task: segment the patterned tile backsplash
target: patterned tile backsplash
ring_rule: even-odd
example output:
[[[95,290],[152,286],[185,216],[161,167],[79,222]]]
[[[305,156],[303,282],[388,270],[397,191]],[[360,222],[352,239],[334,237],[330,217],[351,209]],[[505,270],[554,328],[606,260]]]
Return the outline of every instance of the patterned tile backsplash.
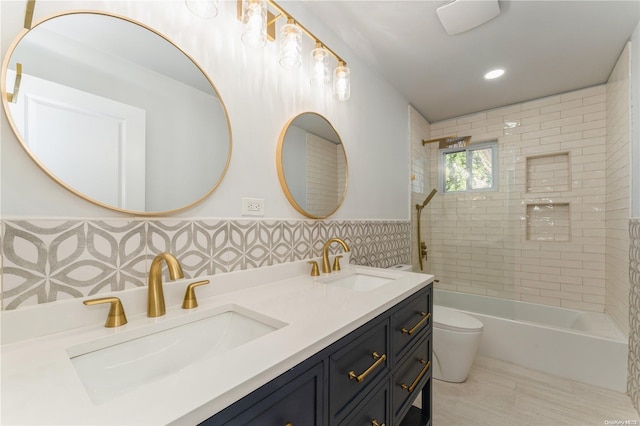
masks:
[[[631,286],[629,300],[629,305],[630,333],[629,337],[628,382],[627,391],[636,409],[640,412],[640,219],[631,219],[629,228],[630,234],[630,258],[629,277]]]
[[[167,250],[179,259],[187,278],[266,266],[320,256],[323,245],[329,238],[336,236],[344,239],[351,248],[351,263],[381,267],[410,262],[410,233],[411,225],[409,221],[361,221],[355,220],[333,221],[289,220],[199,219],[195,220],[175,219],[140,220],[136,219],[82,220],[37,219],[33,220],[2,220],[3,273],[2,280],[2,309],[10,309],[107,292],[124,290],[146,285],[148,267],[154,255]]]

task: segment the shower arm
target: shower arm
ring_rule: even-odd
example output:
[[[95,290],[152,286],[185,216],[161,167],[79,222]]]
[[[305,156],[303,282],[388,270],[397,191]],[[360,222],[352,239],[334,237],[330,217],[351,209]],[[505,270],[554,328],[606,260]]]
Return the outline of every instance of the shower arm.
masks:
[[[417,214],[417,238],[418,246],[419,262],[420,270],[423,271],[423,259],[421,251],[422,250],[421,231],[421,214],[422,210],[431,200],[438,191],[434,188],[422,204],[416,204]]]

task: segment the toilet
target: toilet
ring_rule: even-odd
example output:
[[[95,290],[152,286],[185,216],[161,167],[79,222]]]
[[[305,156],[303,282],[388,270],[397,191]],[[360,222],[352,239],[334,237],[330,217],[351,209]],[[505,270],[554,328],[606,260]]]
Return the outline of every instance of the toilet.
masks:
[[[467,378],[470,369],[478,350],[483,329],[483,325],[481,321],[469,315],[447,307],[433,305],[433,377],[440,380],[457,383],[464,382]]]

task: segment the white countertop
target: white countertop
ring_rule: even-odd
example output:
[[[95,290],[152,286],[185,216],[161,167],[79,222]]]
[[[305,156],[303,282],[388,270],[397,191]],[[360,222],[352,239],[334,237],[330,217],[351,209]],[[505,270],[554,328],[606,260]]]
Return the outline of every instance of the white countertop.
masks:
[[[322,277],[309,277],[309,266],[304,261],[253,270],[210,276],[211,284],[197,288],[199,307],[192,310],[180,309],[186,281],[165,283],[166,316],[150,319],[146,315],[146,288],[109,294],[122,298],[129,323],[116,329],[103,327],[108,309],[84,306],[80,300],[53,303],[31,308],[2,312],[2,321],[0,425],[125,425],[196,424],[216,413],[323,349],[427,285],[434,279],[431,275],[385,270],[398,276],[392,283],[367,292],[360,292],[321,283]],[[227,352],[192,363],[170,375],[137,388],[124,395],[98,405],[91,401],[70,360],[67,348],[84,343],[136,329],[213,309],[227,304],[234,304],[287,323],[284,327]],[[346,274],[355,266],[349,265],[336,274]]]

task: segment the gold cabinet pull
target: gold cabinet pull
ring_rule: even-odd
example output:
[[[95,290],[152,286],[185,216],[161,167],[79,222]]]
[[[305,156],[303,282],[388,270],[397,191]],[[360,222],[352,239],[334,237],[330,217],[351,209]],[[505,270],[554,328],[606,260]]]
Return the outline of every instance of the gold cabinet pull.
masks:
[[[192,283],[188,285],[186,290],[182,306],[183,309],[192,309],[198,306],[197,300],[194,289],[199,286],[207,284],[211,281],[207,280],[203,280]]]
[[[293,426],[293,423],[289,422],[288,422],[284,425],[287,426]]]
[[[121,302],[119,298],[115,297],[106,297],[104,298],[92,299],[83,301],[83,305],[84,304],[88,306],[99,304],[111,303],[111,306],[105,323],[105,327],[109,328],[118,327],[126,324],[127,321],[124,309]]]
[[[349,376],[350,380],[355,379],[359,383],[363,381],[373,370],[383,363],[387,359],[385,354],[380,355],[376,352],[373,352],[372,357],[377,360],[366,370],[361,374],[357,375],[353,370],[349,372]]]
[[[414,390],[418,383],[421,379],[426,373],[429,369],[431,364],[431,361],[425,361],[424,359],[420,359],[420,363],[426,366],[424,366],[419,374],[409,387],[405,383],[401,384],[402,390],[407,390],[410,394]]]
[[[426,313],[422,311],[420,314],[422,318],[416,325],[409,330],[403,327],[401,330],[403,334],[407,334],[410,336],[426,322],[431,317],[431,313]]]
[[[372,426],[385,426],[385,423],[379,424],[376,419],[373,419],[372,422]]]

